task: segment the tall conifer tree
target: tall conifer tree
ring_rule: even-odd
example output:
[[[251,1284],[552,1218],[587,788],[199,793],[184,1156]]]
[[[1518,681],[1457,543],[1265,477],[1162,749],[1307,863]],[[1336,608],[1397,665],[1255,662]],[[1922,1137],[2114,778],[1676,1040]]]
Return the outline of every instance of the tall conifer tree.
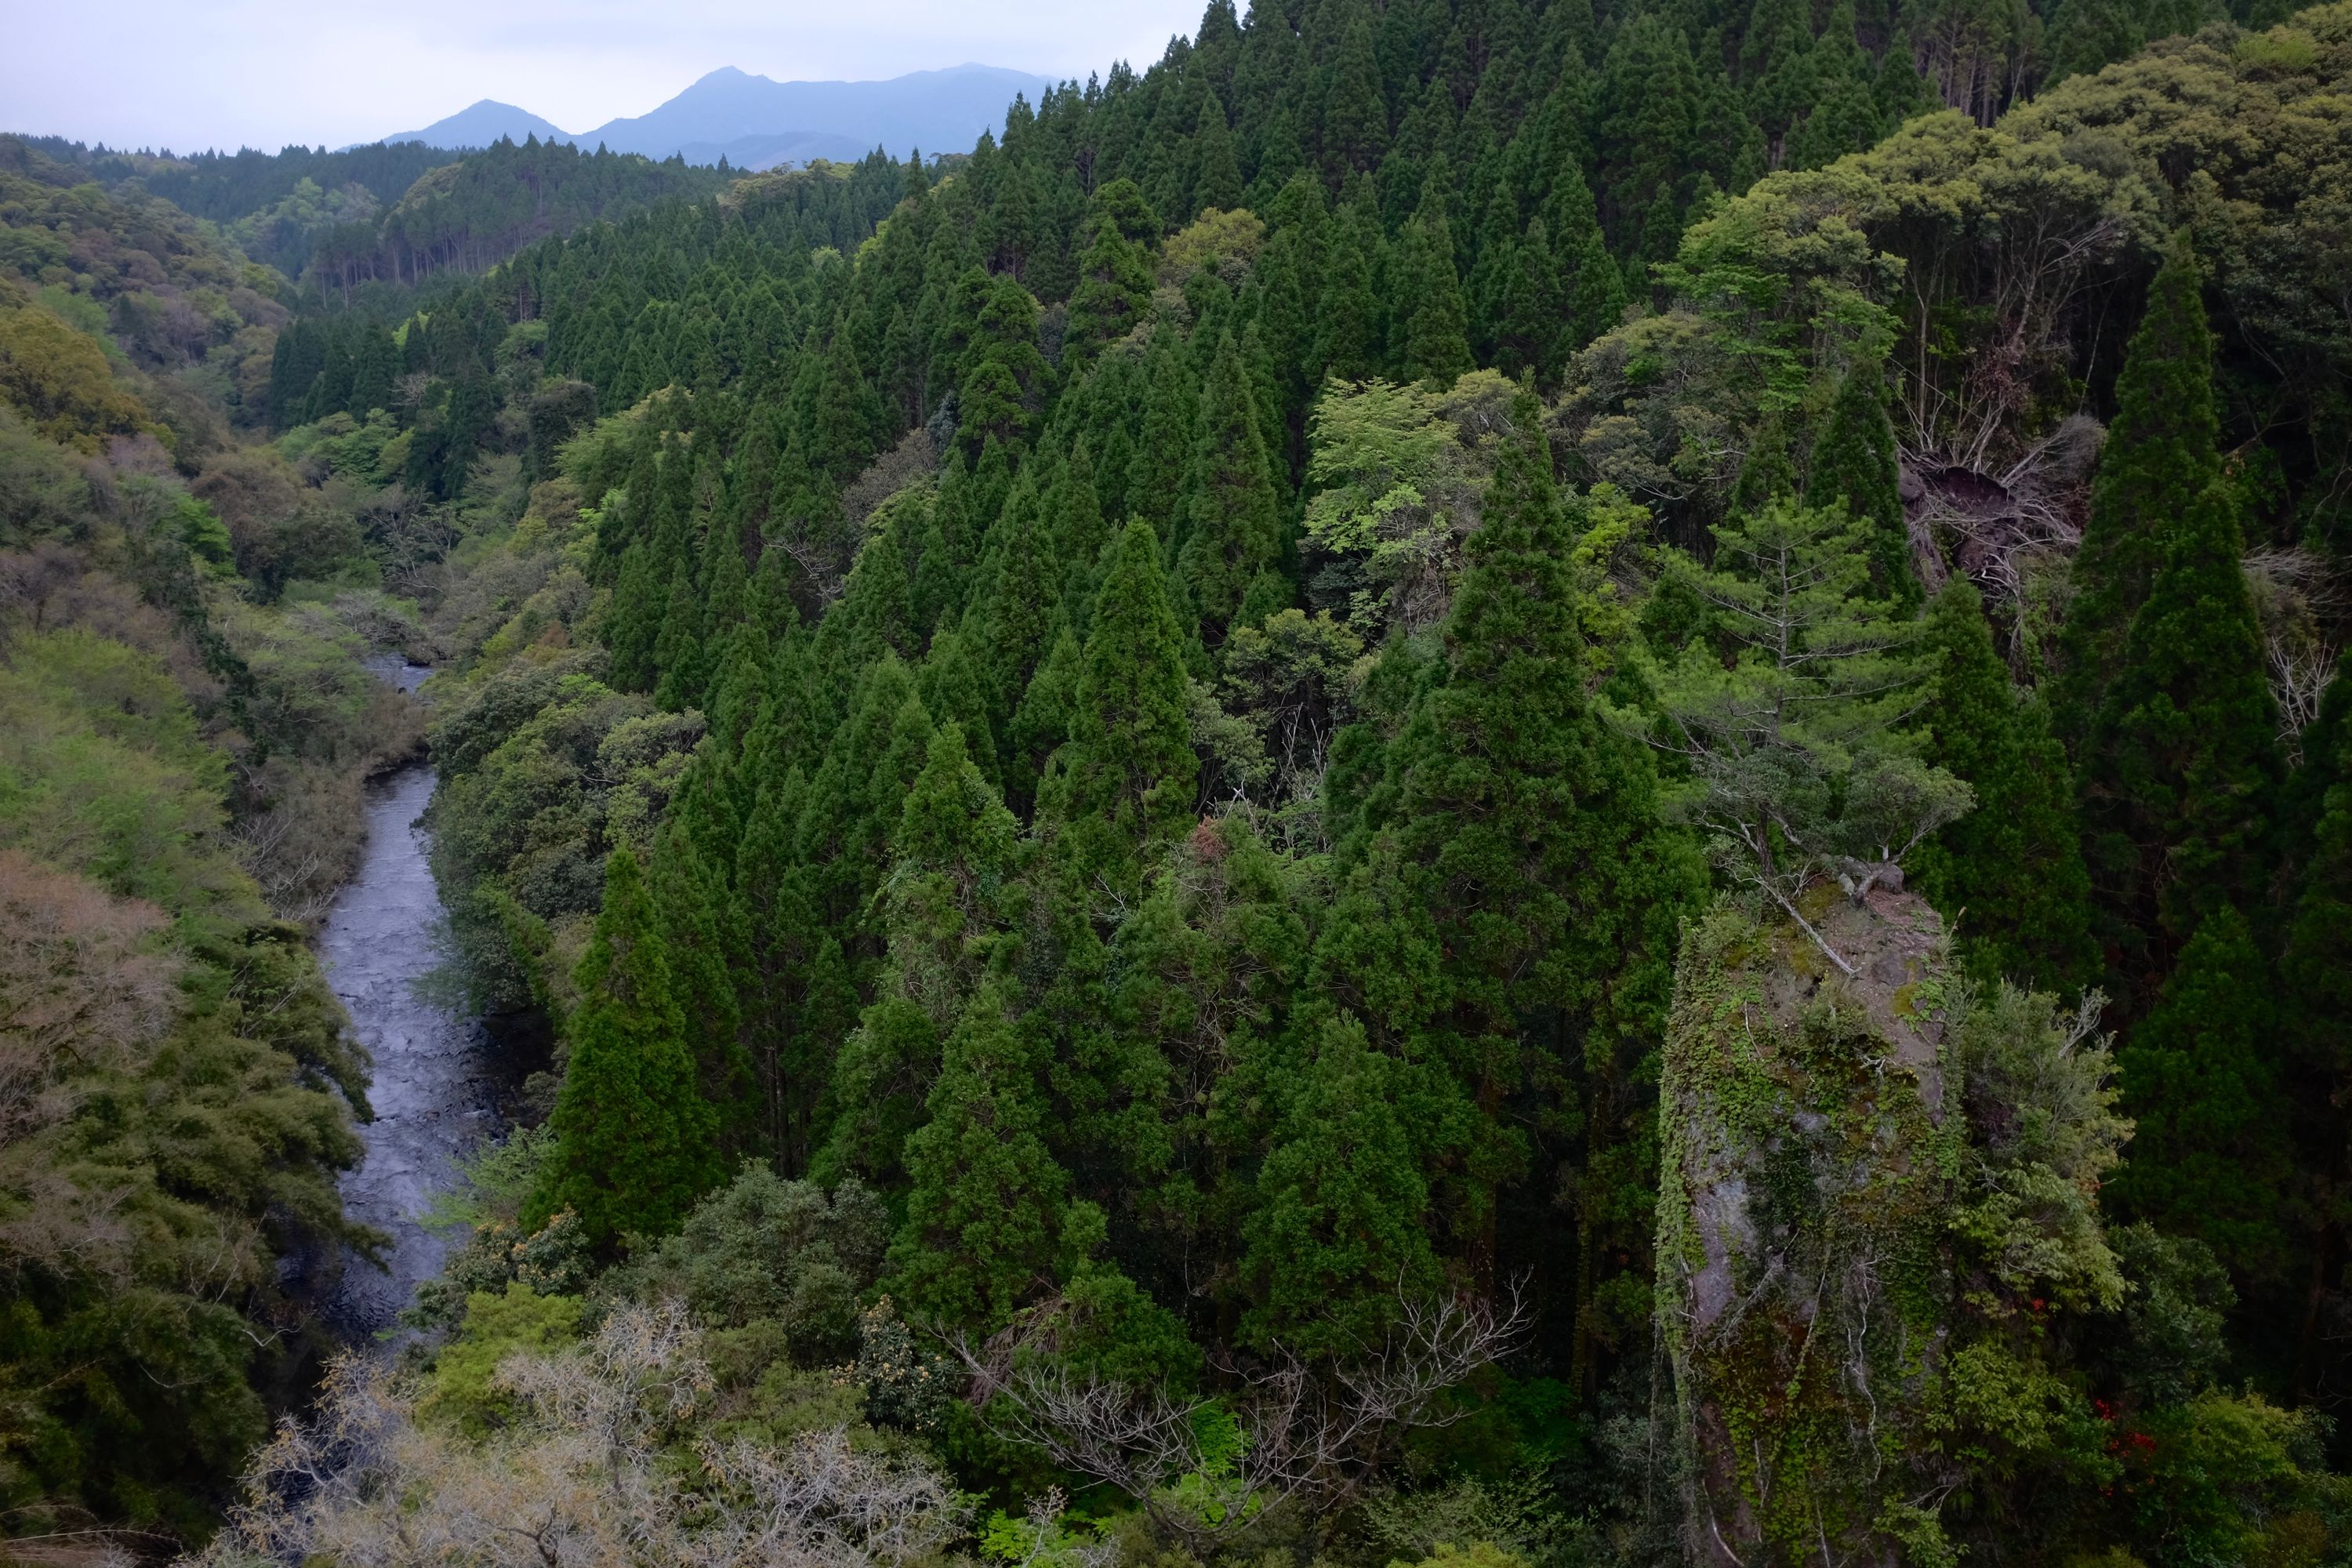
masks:
[[[1178,564],[1192,609],[1203,619],[1202,636],[1218,640],[1257,575],[1276,564],[1280,552],[1280,504],[1261,432],[1255,398],[1234,336],[1229,330],[1219,340],[1202,393],[1197,437],[1185,489],[1187,520]]]
[[[703,1096],[654,910],[634,854],[620,848],[608,860],[603,905],[574,980],[581,1000],[566,1025],[570,1053],[551,1122],[557,1146],[528,1212],[540,1221],[565,1208],[578,1214],[583,1235],[594,1245],[608,1247],[628,1233],[659,1237],[676,1226],[698,1197],[721,1179],[717,1116]]]
[[[2197,263],[2186,243],[2177,245],[2152,283],[2146,312],[2129,347],[2116,389],[2118,413],[2106,436],[2092,492],[2090,513],[2072,569],[2073,593],[2061,643],[2064,663],[2053,694],[2053,721],[2062,739],[2078,751],[2087,739],[2104,694],[2123,663],[2130,628],[2164,562],[2172,522],[2188,511],[2220,476],[2217,421],[2212,395],[2212,349]]]
[[[2169,966],[2170,956],[2221,907],[2255,908],[2266,883],[2268,837],[2279,779],[2276,723],[2256,618],[2245,587],[2235,496],[2217,479],[2168,525],[2166,552],[2094,721],[2081,768],[2084,846],[2119,994],[2129,1013],[2143,1007]]]
[[[1810,506],[1843,503],[1852,517],[1868,520],[1873,584],[1880,594],[1907,607],[1918,605],[1924,595],[1913,566],[1907,526],[1900,496],[1898,458],[1883,370],[1874,360],[1865,360],[1848,370],[1811,450],[1806,500]]]
[[[1677,922],[1704,886],[1696,856],[1661,819],[1652,763],[1639,744],[1606,725],[1585,696],[1579,599],[1570,563],[1575,540],[1559,500],[1533,393],[1522,391],[1445,628],[1446,665],[1418,696],[1391,753],[1371,854],[1328,931],[1318,960],[1329,984],[1449,1069],[1458,1088],[1456,1149],[1447,1195],[1459,1246],[1485,1268],[1494,1268],[1496,1188],[1526,1173],[1525,1136],[1497,1114],[1527,1084],[1575,1080],[1584,1133],[1580,1160],[1592,1183],[1580,1230],[1588,1277],[1608,1249],[1643,1246],[1643,1226],[1616,1187],[1627,1149],[1644,1146],[1642,1073],[1666,1005]],[[1579,1330],[1588,1357],[1606,1318],[1596,1297],[1586,1299]]]
[[[2100,973],[2100,952],[2091,936],[2090,884],[2081,856],[2071,771],[2038,703],[2021,700],[1995,647],[1974,585],[1956,575],[1929,606],[1927,642],[1939,657],[1936,696],[1917,720],[1929,739],[1925,757],[1971,786],[1977,806],[1916,852],[1910,864],[1916,884],[1958,929],[1967,966],[1989,983],[2005,977],[2022,986],[2067,992],[2095,983]]]

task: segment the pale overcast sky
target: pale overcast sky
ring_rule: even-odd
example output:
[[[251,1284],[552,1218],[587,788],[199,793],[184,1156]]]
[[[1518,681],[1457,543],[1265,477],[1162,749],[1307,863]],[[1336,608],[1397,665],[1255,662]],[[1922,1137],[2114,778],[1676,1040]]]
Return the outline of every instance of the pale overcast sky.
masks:
[[[341,145],[422,126],[487,97],[515,104],[574,132],[655,108],[708,70],[729,65],[779,79],[875,79],[971,61],[1080,79],[1122,58],[1140,68],[1158,58],[1171,34],[1194,29],[1203,0],[405,0],[359,6],[302,0],[7,0],[0,4],[0,129],[137,147]]]

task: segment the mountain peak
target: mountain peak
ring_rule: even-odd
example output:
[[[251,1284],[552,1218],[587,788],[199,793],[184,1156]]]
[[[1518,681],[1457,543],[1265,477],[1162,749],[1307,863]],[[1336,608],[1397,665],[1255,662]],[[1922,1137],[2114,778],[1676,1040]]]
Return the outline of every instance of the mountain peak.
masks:
[[[758,168],[821,157],[852,161],[882,145],[902,154],[918,146],[936,152],[970,148],[982,131],[1000,132],[1005,109],[1016,92],[1034,97],[1054,83],[1046,77],[970,62],[877,81],[780,81],[729,65],[709,71],[667,102],[644,115],[616,119],[575,135],[515,106],[487,98],[420,131],[395,133],[385,141],[418,141],[448,149],[486,147],[505,136],[520,143],[530,137],[662,159],[678,153],[694,163],[716,163],[722,155],[737,167]]]

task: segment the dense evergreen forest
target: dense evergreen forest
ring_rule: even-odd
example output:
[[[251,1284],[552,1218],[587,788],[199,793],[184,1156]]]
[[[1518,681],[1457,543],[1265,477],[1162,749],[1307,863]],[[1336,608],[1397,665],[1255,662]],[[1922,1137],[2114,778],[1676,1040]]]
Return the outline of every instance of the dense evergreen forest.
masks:
[[[11,1531],[237,1563],[1766,1564],[2323,1564],[2352,1558],[2345,1098],[2352,1089],[2352,319],[2346,310],[2352,5],[2227,15],[2183,5],[1522,0],[1218,0],[1160,61],[1013,105],[1001,142],[742,178],[510,144],[434,168],[283,269],[211,223],[397,162],[124,170],[0,141],[0,1481]],[[426,654],[436,868],[451,916],[449,981],[514,1028],[524,1121],[446,1205],[461,1243],[396,1355],[322,1360],[299,1286],[349,1232],[331,1196],[365,1081],[299,938],[352,853],[357,778],[410,747],[419,718],[353,662],[367,644]]]

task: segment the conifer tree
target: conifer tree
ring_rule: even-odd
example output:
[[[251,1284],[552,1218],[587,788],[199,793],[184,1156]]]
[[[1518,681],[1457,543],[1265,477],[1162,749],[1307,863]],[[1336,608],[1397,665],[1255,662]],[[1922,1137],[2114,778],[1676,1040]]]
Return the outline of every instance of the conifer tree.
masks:
[[[2081,766],[2084,847],[2107,945],[2118,954],[2114,977],[2128,1015],[2142,1006],[2168,967],[2168,958],[2221,907],[2254,908],[2266,882],[2266,843],[2279,778],[2275,717],[2256,619],[2245,586],[2235,496],[2217,479],[2167,527],[2167,555],[2130,628],[2118,668],[2098,710]]]
[[[651,900],[633,853],[620,848],[608,859],[603,906],[574,979],[581,1001],[566,1025],[570,1053],[551,1122],[557,1147],[528,1213],[535,1225],[567,1208],[578,1215],[583,1236],[602,1248],[630,1234],[660,1236],[676,1227],[694,1201],[722,1179],[716,1116],[702,1094]]]
[[[1443,159],[1432,165],[1420,206],[1402,236],[1395,265],[1392,295],[1399,306],[1398,336],[1392,358],[1402,379],[1423,381],[1442,389],[1474,366],[1467,339],[1467,322],[1443,186],[1452,176]]]
[[[1496,1111],[1526,1082],[1580,1080],[1588,1170],[1601,1172],[1639,1132],[1638,1068],[1664,1014],[1677,921],[1702,888],[1697,859],[1662,819],[1653,767],[1638,742],[1613,731],[1586,699],[1578,593],[1570,564],[1574,539],[1556,492],[1536,398],[1522,390],[1444,630],[1445,665],[1421,690],[1390,753],[1370,857],[1318,948],[1318,965],[1339,997],[1361,996],[1367,1021],[1418,1039],[1412,1056],[1444,1064],[1455,1086],[1456,1169],[1446,1194],[1462,1247],[1491,1269],[1496,1188],[1522,1173],[1528,1148]],[[1615,1244],[1599,1189],[1582,1245]]]
[[[1627,300],[1622,274],[1611,255],[1598,217],[1594,197],[1579,167],[1572,163],[1557,178],[1543,212],[1559,280],[1558,286],[1566,316],[1559,353],[1563,355],[1580,350],[1596,337],[1620,324]]]
[[[673,569],[667,606],[655,646],[655,662],[659,671],[654,699],[663,708],[680,710],[700,702],[703,675],[702,602],[696,591],[690,562],[681,557]]]
[[[651,686],[657,674],[656,647],[670,602],[668,574],[657,574],[653,546],[641,538],[629,543],[621,556],[607,626],[607,644],[611,650],[613,682],[623,690],[644,690]]]
[[[2295,775],[2288,809],[2283,865],[2293,876],[2278,971],[2288,1050],[2280,1077],[2290,1114],[2304,1247],[2324,1258],[2334,1228],[2343,1225],[2352,1175],[2343,1106],[2352,1090],[2352,658],[2340,660],[2317,717],[2300,735],[2305,761]],[[2297,1378],[2307,1385],[2320,1367],[2322,1322],[2306,1301],[2299,1335]]]
[[[1975,587],[1956,575],[1930,604],[1927,644],[1939,657],[1935,698],[1916,721],[1928,737],[1927,760],[1948,770],[1972,789],[1978,805],[1915,853],[1911,867],[1916,884],[1958,929],[1966,965],[1988,984],[2005,977],[2022,987],[2065,993],[2091,984],[2098,977],[2101,953],[2090,935],[2089,880],[2081,858],[2070,770],[2038,703],[2021,700],[1994,646]]]
[[[1328,375],[1358,382],[1375,374],[1379,359],[1378,303],[1373,283],[1378,240],[1358,207],[1344,204],[1333,216],[1326,254],[1323,285],[1317,309],[1317,359]]]
[[[1146,362],[1148,387],[1141,426],[1125,485],[1130,510],[1160,530],[1173,531],[1177,500],[1181,491],[1188,460],[1194,445],[1194,407],[1198,388],[1180,340],[1172,330],[1156,331]]]
[[[2242,1280],[2274,1275],[2279,1266],[2288,1159],[2289,1109],[2280,1095],[2273,981],[2249,926],[2233,906],[2216,905],[2182,952],[2150,1015],[2127,1035],[2116,1056],[2125,1109],[2137,1125],[2123,1169],[2110,1184],[2121,1212],[2154,1223],[2160,1230],[2203,1239]]]
[[[2090,512],[2072,568],[2073,595],[2062,637],[2063,665],[2053,698],[2053,721],[2062,739],[2080,752],[2105,692],[2123,663],[2129,631],[2165,560],[2172,521],[2187,513],[2219,477],[2218,426],[2212,395],[2212,351],[2197,262],[2187,244],[2178,244],[2154,279],[2145,315],[2130,343],[2116,389],[2118,414],[2106,437],[2092,492]]]
[[[1649,259],[1673,256],[1685,181],[1709,163],[1699,142],[1704,94],[1686,35],[1667,14],[1642,13],[1628,19],[1613,39],[1602,71],[1595,138],[1603,184],[1613,214],[1608,226],[1618,251]]]
[[[715,857],[701,847],[717,834],[718,823],[698,824],[697,816],[726,816],[715,765],[705,769],[700,761],[656,835],[646,879],[661,949],[686,1028],[683,1037],[695,1055],[698,1091],[715,1115],[722,1148],[746,1153],[758,1118],[751,1060],[742,1045],[742,1013],[734,976],[749,969],[751,936],[725,874],[736,845],[730,834]]]
[[[1383,98],[1368,6],[1346,5],[1339,38],[1318,73],[1313,100],[1320,110],[1314,139],[1327,179],[1337,182],[1351,172],[1369,170],[1388,131],[1388,105]]]
[[[939,1076],[929,1095],[927,1122],[907,1139],[908,1194],[905,1225],[889,1256],[889,1284],[912,1310],[939,1321],[970,1324],[992,1333],[1053,1275],[1068,1181],[1044,1142],[1047,1113],[1039,1084],[1038,1044],[1007,1013],[1006,997],[992,987],[975,996],[942,1046]]]
[[[845,1043],[832,1075],[833,1125],[822,1163],[832,1173],[856,1172],[888,1187],[904,1178],[907,1137],[924,1120],[924,1101],[939,1072],[940,1042],[971,1002],[1014,912],[1017,826],[968,755],[960,728],[950,721],[937,728],[889,841],[893,867],[881,889],[889,935],[889,963],[857,1030]]]
[[[1274,566],[1280,556],[1280,504],[1259,426],[1255,397],[1231,331],[1220,337],[1202,392],[1196,440],[1185,485],[1186,520],[1178,565],[1192,607],[1204,622],[1203,635],[1217,641],[1258,574]]]
[[[963,610],[969,587],[969,570],[978,531],[971,517],[972,479],[961,450],[950,450],[943,465],[926,524],[913,588],[913,609],[919,624],[929,629]]]
[[[1032,479],[1025,471],[1016,484],[990,542],[990,555],[981,573],[988,581],[986,595],[977,605],[979,661],[989,705],[990,727],[985,736],[974,733],[975,742],[990,737],[1012,716],[1048,647],[1061,595],[1060,573]]]
[[[1112,216],[1105,213],[1096,218],[1092,234],[1079,260],[1079,284],[1070,301],[1066,353],[1080,364],[1131,330],[1149,304],[1153,279],[1141,248],[1121,234]]]
[[[1194,213],[1207,209],[1230,210],[1242,205],[1243,184],[1233,137],[1227,122],[1225,111],[1213,89],[1203,87],[1190,152],[1194,166],[1188,210]]]
[[[1900,497],[1898,458],[1883,371],[1875,361],[1864,361],[1849,369],[1811,447],[1806,497],[1809,506],[1843,504],[1852,517],[1866,521],[1873,586],[1883,595],[1909,609],[1924,597],[1912,563],[1908,531]]]
[[[1007,797],[1024,806],[1034,796],[1036,784],[1055,752],[1073,737],[1084,657],[1082,642],[1071,626],[1064,623],[1009,725],[1005,742]]]
[[[1557,385],[1562,365],[1561,320],[1570,309],[1559,291],[1559,272],[1545,221],[1540,215],[1529,220],[1522,238],[1508,248],[1507,267],[1497,267],[1502,275],[1494,323],[1494,368],[1511,376],[1531,372],[1545,387]]]
[[[1040,800],[1041,813],[1051,816],[1064,862],[1088,884],[1098,875],[1131,880],[1134,857],[1148,846],[1172,838],[1192,823],[1197,761],[1191,744],[1182,638],[1160,571],[1159,544],[1149,525],[1132,521],[1111,547],[1081,661],[1066,763],[1046,786],[1053,798]]]
[[[1095,479],[1095,468],[1088,446],[1081,439],[1062,467],[1045,498],[1043,521],[1052,560],[1061,563],[1063,574],[1062,602],[1066,616],[1081,617],[1090,599],[1101,552],[1109,534]]]
[[[958,728],[957,744],[961,753],[971,736],[970,749],[980,774],[993,785],[997,777],[998,764],[990,703],[959,627],[946,626],[934,638],[918,677],[918,689],[927,712],[940,724],[953,722]]]
[[[1257,1174],[1240,1268],[1255,1300],[1247,1331],[1263,1344],[1279,1341],[1312,1356],[1377,1342],[1387,1328],[1400,1289],[1417,1293],[1431,1289],[1443,1274],[1424,1220],[1431,1208],[1428,1145],[1452,1129],[1429,1112],[1452,1098],[1431,1083],[1432,1068],[1370,1049],[1360,1021],[1343,1015],[1323,1017],[1313,1028],[1302,1061],[1284,1061],[1269,1086],[1284,1106],[1266,1158]]]

